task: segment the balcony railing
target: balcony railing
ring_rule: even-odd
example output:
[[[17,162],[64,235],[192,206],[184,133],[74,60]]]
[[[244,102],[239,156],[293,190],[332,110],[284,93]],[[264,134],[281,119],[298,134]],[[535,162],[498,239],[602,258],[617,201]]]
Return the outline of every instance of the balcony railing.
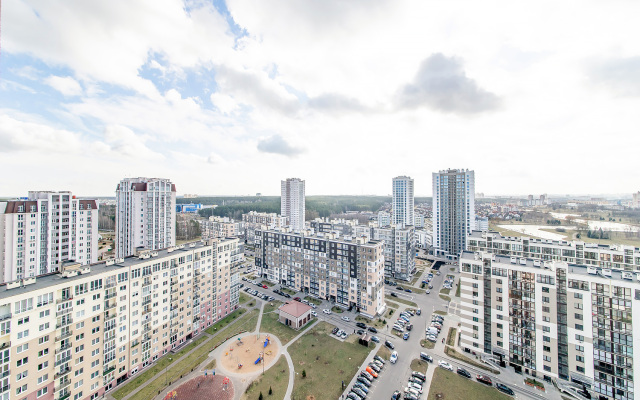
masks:
[[[69,349],[73,346],[69,343],[65,345],[55,349],[55,354],[57,354]]]
[[[69,367],[65,367],[67,368],[62,368],[57,371],[54,377],[54,379],[62,378],[71,372],[71,368]]]
[[[61,391],[62,390],[69,386],[71,382],[69,379],[64,379],[63,382],[55,386],[55,392]]]
[[[73,300],[73,296],[68,296],[57,300],[56,303],[57,304],[58,304],[68,301]]]
[[[60,336],[56,337],[55,340],[57,342],[61,341],[71,336],[72,334],[71,332],[67,331],[68,332],[63,332]]]

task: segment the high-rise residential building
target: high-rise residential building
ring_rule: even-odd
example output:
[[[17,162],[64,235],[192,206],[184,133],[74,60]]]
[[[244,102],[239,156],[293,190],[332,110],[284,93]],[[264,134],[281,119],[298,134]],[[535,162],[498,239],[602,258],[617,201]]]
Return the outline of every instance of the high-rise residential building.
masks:
[[[137,248],[152,250],[167,248],[175,245],[176,235],[176,187],[169,179],[155,178],[125,178],[118,184],[116,192],[116,219],[115,223],[116,241],[116,257],[120,258],[135,254]]]
[[[302,231],[305,227],[305,181],[298,178],[289,178],[286,180],[281,182],[281,215],[288,218],[290,226],[294,231]]]
[[[255,240],[255,230],[259,229],[263,230],[268,229],[282,228],[288,225],[288,218],[275,213],[262,213],[254,211],[250,211],[249,213],[243,214],[242,219],[244,226],[244,235],[245,243],[253,247]]]
[[[393,213],[392,218],[392,224],[402,227],[409,226],[414,226],[414,181],[412,178],[405,176],[399,176],[392,179],[392,209]]]
[[[458,169],[449,169],[433,173],[433,205],[432,209],[433,227],[433,238],[434,254],[449,257],[455,259],[466,247],[466,238],[475,228],[475,182],[474,171]]]
[[[0,203],[0,283],[33,277],[58,271],[63,262],[75,261],[83,265],[98,261],[98,206],[95,200],[80,200],[67,191],[56,192],[40,191],[29,191],[28,197]]]
[[[287,286],[315,297],[329,300],[344,308],[353,307],[362,314],[373,317],[382,313],[385,307],[384,294],[384,267],[383,242],[361,238],[351,239],[339,239],[335,234],[326,234],[310,235],[273,230],[256,230],[255,264],[262,277],[272,282]]]
[[[582,384],[589,390],[592,399],[633,399],[640,388],[636,372],[640,371],[640,357],[634,356],[632,348],[640,346],[640,334],[635,334],[633,327],[640,317],[640,287],[637,274],[585,265],[465,251],[460,257],[461,329],[460,345],[463,350],[480,354],[508,364],[521,374],[548,381],[555,379],[560,388],[572,382]]]
[[[198,221],[201,227],[202,239],[215,238],[224,238],[239,237],[243,235],[242,231],[243,223],[232,219],[228,217],[210,216],[208,220],[200,220]]]
[[[636,193],[633,193],[632,198],[631,208],[638,209],[640,209],[640,191]]]
[[[371,228],[371,237],[375,240],[379,240],[384,242],[384,254],[385,276],[401,280],[410,281],[416,269],[415,259],[416,247],[415,228],[412,226],[406,226],[402,227],[397,225],[383,228]]]
[[[386,227],[390,225],[391,223],[391,214],[387,212],[383,211],[379,211],[377,217],[378,223],[378,227]]]
[[[188,244],[157,251],[142,251],[134,257],[120,258],[86,266],[66,262],[57,273],[0,286],[0,366],[3,372],[0,399],[95,399],[152,365],[162,356],[179,347],[237,308],[240,282],[237,273],[233,273],[229,260],[239,239],[232,239]]]
[[[472,251],[490,253],[500,255],[522,257],[545,261],[559,261],[623,271],[640,272],[640,249],[634,246],[617,244],[607,245],[577,241],[569,241],[531,238],[527,237],[504,237],[499,232],[487,231],[474,231],[467,237],[467,250]]]

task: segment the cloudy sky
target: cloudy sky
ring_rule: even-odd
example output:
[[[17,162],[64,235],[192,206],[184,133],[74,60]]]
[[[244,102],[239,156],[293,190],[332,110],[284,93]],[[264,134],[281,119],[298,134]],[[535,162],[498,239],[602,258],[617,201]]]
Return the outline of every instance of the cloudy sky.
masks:
[[[408,175],[415,179],[416,195],[431,195],[431,172],[447,168],[475,169],[477,191],[492,194],[565,193],[628,193],[639,190],[640,110],[640,1],[567,1],[281,0],[186,0],[67,0],[15,0],[3,3],[0,72],[0,195],[25,195],[28,190],[71,190],[80,195],[113,195],[119,178],[137,176],[155,176],[173,179],[179,194],[278,194],[281,178],[304,177],[308,194],[390,194],[393,176]]]

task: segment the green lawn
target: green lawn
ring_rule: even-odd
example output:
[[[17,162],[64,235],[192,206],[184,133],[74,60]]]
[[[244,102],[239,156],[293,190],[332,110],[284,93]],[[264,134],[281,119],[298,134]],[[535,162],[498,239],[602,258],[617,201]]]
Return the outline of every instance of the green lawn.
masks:
[[[445,311],[441,310],[437,310],[433,312],[433,314],[444,315],[442,316],[449,314]]]
[[[445,353],[451,357],[467,363],[473,365],[478,368],[480,368],[495,374],[500,374],[500,371],[492,368],[476,360],[457,352],[454,348],[445,345]]]
[[[398,309],[399,307],[400,306],[396,303],[387,300],[385,303],[386,303],[387,307],[395,309]]]
[[[265,399],[283,399],[287,389],[289,374],[289,370],[288,365],[284,356],[281,356],[277,362],[262,375],[252,382],[250,383],[242,397],[242,400],[257,400],[261,392]],[[269,397],[269,389],[272,388],[272,393]]]
[[[313,297],[307,296],[303,299],[306,300],[310,303],[317,305],[319,305],[323,302],[322,301]]]
[[[397,297],[393,297],[386,295],[384,295],[388,305],[388,300],[393,299],[394,302],[398,302],[401,303],[408,305],[412,307],[417,307],[417,304],[414,302]]]
[[[265,286],[271,287],[275,285],[274,283],[267,280],[264,280],[260,283],[263,285],[267,285]]]
[[[331,308],[331,311],[338,313],[343,313],[343,309],[337,306],[335,306]]]
[[[246,312],[246,309],[240,308],[233,312],[206,329],[206,332],[212,335],[218,331],[218,330],[223,328],[233,322],[237,318]]]
[[[290,295],[295,295],[296,293],[296,292],[288,288],[282,287],[280,290]]]
[[[411,363],[410,367],[412,371],[417,371],[426,374],[426,372],[428,368],[428,362],[424,361],[420,359],[413,359]]]
[[[468,399],[479,400],[513,400],[513,398],[502,393],[496,389],[463,377],[442,368],[436,368],[432,380],[427,400],[437,400],[436,394],[444,394],[443,398],[449,400],[464,400]]]
[[[391,350],[386,347],[384,345],[380,347],[376,354],[385,360],[389,360],[391,355]]]
[[[449,346],[455,346],[456,336],[457,331],[456,328],[450,327],[449,330],[446,342]]]
[[[298,331],[287,326],[278,321],[278,315],[277,308],[283,303],[278,301],[272,302],[273,306],[269,304],[265,305],[262,318],[260,330],[262,332],[270,333],[278,337],[283,345],[287,344],[292,339],[300,333],[301,333],[304,327]]]
[[[336,400],[342,393],[341,381],[349,382],[365,359],[369,354],[370,350],[362,345],[340,342],[329,336],[332,325],[322,322],[290,346],[289,351],[292,358],[296,374],[294,383],[293,398],[298,399],[306,399],[311,395],[317,400],[329,399]],[[307,377],[302,377],[304,370]]]
[[[148,383],[135,396],[135,400],[149,400],[156,396],[158,392],[166,387],[165,382],[174,382],[195,369],[207,359],[210,351],[225,341],[227,337],[234,336],[244,330],[250,331],[255,329],[258,316],[258,310],[252,310],[231,321],[235,324],[222,333],[211,338],[202,335],[191,344],[185,347],[175,354],[168,354],[142,373],[136,376],[126,384],[113,393],[113,397],[119,400],[135,390],[143,383]],[[181,357],[201,344],[193,353],[182,360],[176,361]],[[168,371],[164,369],[169,365]],[[226,319],[233,315],[229,315]]]
[[[450,293],[450,289],[442,289],[440,292],[440,294],[447,295],[451,294]]]
[[[421,339],[420,343],[423,348],[432,349],[435,347],[435,342],[432,342],[425,339]]]
[[[244,292],[241,292],[239,295],[239,304],[241,305],[249,301],[252,297],[248,295]]]
[[[446,295],[440,294],[439,297],[444,300],[448,302],[452,301],[450,297]]]

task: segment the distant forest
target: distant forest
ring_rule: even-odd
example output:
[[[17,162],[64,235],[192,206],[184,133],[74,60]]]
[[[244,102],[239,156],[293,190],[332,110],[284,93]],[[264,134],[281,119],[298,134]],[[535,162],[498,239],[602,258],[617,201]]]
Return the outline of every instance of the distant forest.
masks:
[[[176,203],[201,203],[205,205],[218,205],[218,207],[200,210],[199,214],[204,217],[215,216],[229,217],[238,220],[242,219],[242,214],[252,211],[271,213],[280,213],[280,196],[247,196],[245,197],[204,197],[184,199],[179,197]],[[378,210],[386,203],[391,203],[391,197],[385,196],[306,196],[306,219],[310,220],[319,217],[327,217],[352,211],[374,212]],[[431,198],[415,198],[415,203],[431,202]]]

